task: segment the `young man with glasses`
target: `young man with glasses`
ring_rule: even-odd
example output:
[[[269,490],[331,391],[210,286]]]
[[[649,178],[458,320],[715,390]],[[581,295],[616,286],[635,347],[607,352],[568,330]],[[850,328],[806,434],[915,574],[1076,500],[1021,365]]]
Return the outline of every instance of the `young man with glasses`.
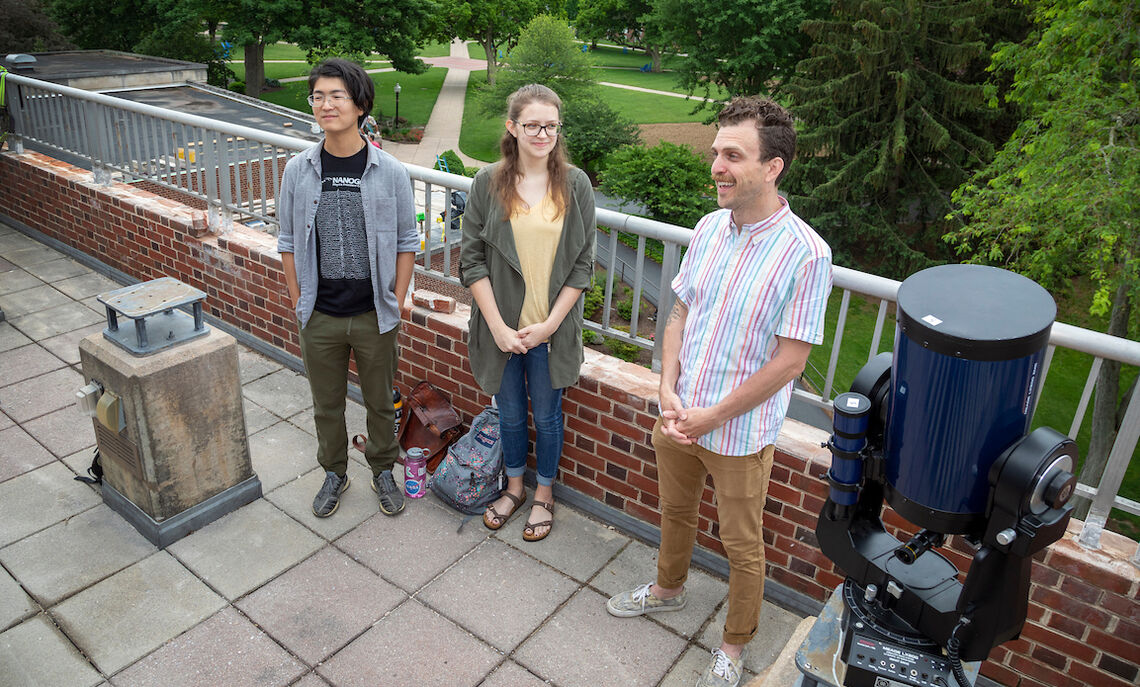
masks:
[[[697,226],[672,288],[677,296],[662,339],[662,368],[659,393],[660,417],[651,436],[657,459],[661,513],[661,537],[656,580],[610,598],[606,608],[612,615],[626,617],[682,609],[687,601],[684,587],[697,531],[698,513],[707,474],[713,476],[720,535],[729,563],[728,610],[721,641],[697,687],[735,687],[741,678],[743,649],[756,633],[762,603],[765,571],[763,516],[776,439],[787,411],[794,380],[802,373],[812,346],[822,341],[826,306],[832,283],[831,250],[821,237],[793,212],[776,188],[794,157],[796,136],[791,115],[775,102],[754,96],[734,98],[720,111],[711,172],[721,210],[706,215]]]
[[[394,434],[393,382],[397,361],[397,334],[419,244],[410,176],[402,164],[361,137],[360,126],[373,107],[374,85],[360,65],[334,58],[314,66],[309,78],[309,104],[325,138],[287,163],[277,204],[280,227],[278,242],[288,294],[298,320],[302,356],[310,384],[318,446],[318,460],[326,477],[312,504],[316,517],[332,516],[349,484],[345,415],[349,354],[355,358],[366,412],[367,441],[364,453],[373,474],[372,485],[383,513],[394,516],[404,508],[404,497],[391,472],[399,453]]]

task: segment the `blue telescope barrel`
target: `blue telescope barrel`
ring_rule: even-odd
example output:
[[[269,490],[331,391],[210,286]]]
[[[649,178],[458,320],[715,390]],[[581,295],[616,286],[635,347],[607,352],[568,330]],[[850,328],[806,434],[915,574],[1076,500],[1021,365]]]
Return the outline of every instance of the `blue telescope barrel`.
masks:
[[[866,435],[870,418],[871,402],[866,396],[853,392],[847,392],[835,397],[834,405],[833,433],[829,442],[829,447],[832,453],[832,462],[829,474],[830,489],[829,494],[832,501],[842,506],[850,506],[855,504],[858,498],[858,488],[863,476],[863,460],[860,453],[867,444]]]
[[[887,501],[908,521],[943,534],[975,533],[984,528],[988,493],[988,470],[1001,453],[1029,430],[1042,373],[1042,362],[1057,307],[1048,292],[1030,279],[1002,269],[973,265],[943,265],[918,272],[904,281],[898,291],[897,329],[892,368],[890,403],[884,447]]]

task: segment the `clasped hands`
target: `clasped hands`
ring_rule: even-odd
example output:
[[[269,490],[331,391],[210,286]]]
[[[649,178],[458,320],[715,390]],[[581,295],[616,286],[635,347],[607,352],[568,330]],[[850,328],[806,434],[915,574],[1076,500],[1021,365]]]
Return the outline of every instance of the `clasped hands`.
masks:
[[[685,408],[677,394],[671,390],[662,388],[659,394],[659,402],[662,433],[679,443],[687,445],[694,443],[699,437],[712,431],[723,424],[714,408],[710,407],[695,407]]]
[[[497,346],[503,352],[519,354],[523,354],[545,341],[552,335],[556,328],[545,321],[516,330],[508,326],[504,326],[492,332]]]

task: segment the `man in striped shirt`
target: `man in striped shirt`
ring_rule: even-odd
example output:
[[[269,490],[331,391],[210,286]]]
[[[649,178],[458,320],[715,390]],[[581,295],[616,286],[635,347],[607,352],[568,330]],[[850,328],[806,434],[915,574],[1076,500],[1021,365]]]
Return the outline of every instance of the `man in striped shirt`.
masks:
[[[743,649],[756,632],[763,595],[764,573],[763,513],[776,439],[784,419],[795,379],[803,372],[812,345],[822,343],[826,305],[832,282],[831,251],[814,230],[793,213],[776,189],[794,156],[796,136],[790,114],[776,103],[756,97],[733,98],[720,113],[711,171],[720,208],[700,220],[672,288],[677,296],[662,340],[662,370],[659,394],[660,417],[652,435],[657,456],[662,519],[657,581],[615,596],[606,604],[609,612],[622,618],[685,607],[685,585],[697,530],[698,510],[707,474],[713,475],[720,534],[730,565],[727,617],[720,646],[697,686],[734,687],[740,680]]]

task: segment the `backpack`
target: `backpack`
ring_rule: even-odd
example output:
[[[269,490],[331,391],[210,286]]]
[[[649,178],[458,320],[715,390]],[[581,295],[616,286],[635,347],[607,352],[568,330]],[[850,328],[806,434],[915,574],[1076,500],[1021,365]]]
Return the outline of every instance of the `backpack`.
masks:
[[[430,488],[442,502],[463,513],[473,515],[482,513],[486,506],[498,498],[504,486],[503,452],[499,431],[499,414],[497,408],[487,407],[471,421],[470,430],[447,449],[447,454],[430,478]]]

